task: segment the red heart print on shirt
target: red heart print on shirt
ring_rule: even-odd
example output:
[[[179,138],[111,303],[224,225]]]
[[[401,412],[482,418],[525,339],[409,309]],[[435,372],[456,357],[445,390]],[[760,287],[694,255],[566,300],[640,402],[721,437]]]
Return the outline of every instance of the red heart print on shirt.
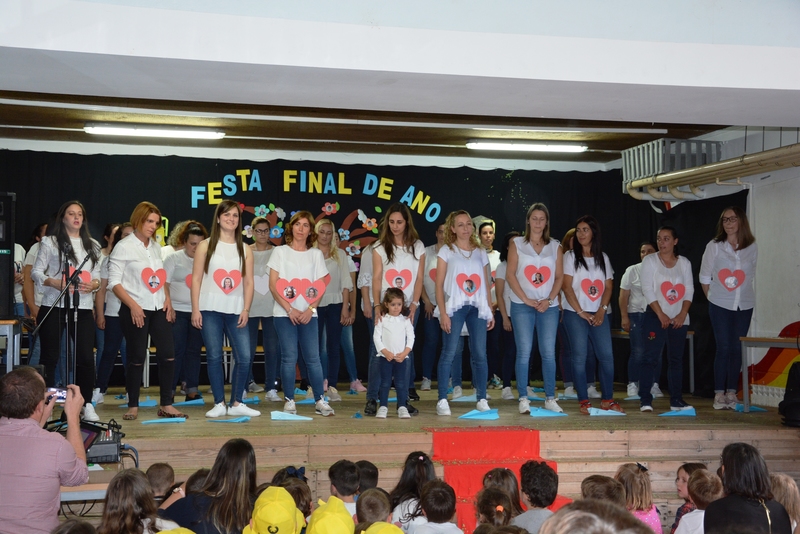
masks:
[[[728,269],[721,269],[718,273],[718,278],[721,284],[730,292],[734,291],[744,283],[745,277],[744,271],[740,270],[731,271]]]
[[[162,268],[154,271],[154,270],[148,267],[142,270],[141,277],[145,285],[150,291],[151,293],[155,293],[161,289],[166,281],[166,271]]]
[[[456,281],[458,286],[463,292],[469,296],[472,296],[480,289],[481,283],[480,275],[476,274],[468,275],[463,273],[456,276]]]
[[[540,287],[550,279],[551,271],[549,267],[545,266],[538,268],[532,264],[525,267],[524,272],[526,279],[536,288]]]
[[[590,300],[594,302],[598,300],[602,295],[604,291],[604,285],[602,280],[598,279],[594,280],[584,279],[581,283],[581,287],[583,291]]]
[[[437,272],[437,268],[434,268],[429,271],[429,276],[431,279],[431,280],[435,282],[436,280]]]
[[[685,294],[685,286],[682,284],[673,285],[670,281],[666,281],[661,284],[661,292],[664,297],[670,305],[674,304],[682,300]]]
[[[82,270],[79,275],[80,281],[88,285],[92,280],[91,276],[91,272],[86,270]],[[72,277],[75,271],[74,267],[70,266],[69,271],[69,276]]]
[[[229,294],[236,289],[241,282],[241,273],[237,270],[227,271],[223,269],[217,269],[213,274],[213,279],[218,286],[225,294]]]
[[[385,274],[385,279],[389,287],[394,287],[403,290],[411,284],[412,274],[408,268],[398,272],[396,269],[388,269]]]
[[[321,298],[325,291],[326,287],[324,279],[320,279],[312,283],[309,279],[299,279],[295,278],[289,281],[279,278],[276,284],[276,288],[286,301],[293,303],[298,297],[302,296],[310,304]]]
[[[493,271],[489,274],[491,274],[491,279],[492,283],[491,285],[491,289],[493,289],[495,288],[496,278],[496,271]]]
[[[187,287],[191,290],[192,284],[192,274],[190,274],[185,277],[185,283]]]

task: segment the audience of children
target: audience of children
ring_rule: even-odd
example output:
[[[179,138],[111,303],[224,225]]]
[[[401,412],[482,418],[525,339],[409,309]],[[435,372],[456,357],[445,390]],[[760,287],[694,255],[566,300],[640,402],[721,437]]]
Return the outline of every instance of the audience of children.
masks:
[[[389,493],[392,507],[392,517],[394,524],[400,527],[405,534],[411,534],[416,526],[426,523],[427,521],[418,505],[422,487],[428,482],[436,478],[434,466],[428,455],[421,451],[414,451],[407,456],[401,476],[397,486]]]
[[[596,499],[612,503],[623,508],[627,508],[626,494],[624,486],[616,479],[603,475],[590,475],[583,480],[581,484],[581,495],[582,499]]]
[[[695,509],[685,514],[682,518],[676,530],[676,534],[703,534],[703,527],[704,513],[706,508],[710,503],[720,499],[723,495],[722,483],[720,479],[716,474],[704,469],[698,469],[693,471],[688,481],[687,486],[688,496]]]
[[[380,522],[392,523],[392,509],[389,495],[385,490],[376,487],[368,489],[361,493],[356,503],[357,529],[362,531],[367,529],[370,524]]]
[[[154,463],[149,467],[145,473],[152,489],[155,500],[159,506],[164,501],[169,489],[175,484],[175,476],[173,468],[168,463]]]
[[[347,460],[339,460],[332,465],[328,470],[328,474],[330,482],[330,494],[341,499],[345,507],[354,519],[356,516],[356,505],[355,498],[356,494],[359,490],[360,479],[359,470],[355,463]]]
[[[360,483],[359,484],[359,493],[362,493],[369,489],[376,488],[378,485],[379,472],[377,467],[373,463],[366,460],[361,460],[356,462],[359,472]]]
[[[477,520],[478,524],[486,523],[496,527],[509,525],[513,516],[512,511],[511,497],[507,492],[497,487],[489,487],[481,490],[476,497],[476,510],[478,518]]]
[[[556,499],[558,488],[558,474],[545,462],[539,462],[531,460],[521,466],[520,473],[522,495],[528,510],[512,519],[511,524],[523,528],[531,534],[538,534],[542,524],[554,513],[547,509]]]
[[[515,474],[509,468],[496,468],[491,470],[484,475],[483,484],[483,488],[493,487],[497,487],[507,492],[511,496],[512,516],[515,518],[525,511],[521,504],[521,500],[520,496],[519,487]]]
[[[662,534],[662,529],[658,512],[653,500],[650,479],[647,468],[639,463],[626,463],[619,467],[614,478],[623,484],[626,496],[626,508],[638,519],[650,527],[655,534]]]
[[[675,520],[671,528],[670,534],[674,534],[683,515],[688,513],[696,509],[695,505],[689,497],[687,486],[689,478],[693,472],[702,469],[706,469],[706,465],[702,463],[685,463],[678,468],[675,481],[677,492],[679,497],[684,499],[684,504],[679,507],[676,512]]]
[[[463,534],[462,530],[454,523],[456,508],[456,497],[454,489],[444,481],[435,479],[426,483],[423,487],[420,498],[419,505],[428,523],[417,526],[414,530],[414,534]]]
[[[97,530],[99,534],[154,534],[163,530],[178,528],[178,523],[158,517],[158,508],[147,475],[138,469],[126,469],[116,474],[108,484],[101,521]]]
[[[770,473],[770,482],[773,499],[783,505],[789,516],[792,522],[792,530],[794,534],[800,534],[800,502],[800,493],[797,485],[794,479],[783,473]]]

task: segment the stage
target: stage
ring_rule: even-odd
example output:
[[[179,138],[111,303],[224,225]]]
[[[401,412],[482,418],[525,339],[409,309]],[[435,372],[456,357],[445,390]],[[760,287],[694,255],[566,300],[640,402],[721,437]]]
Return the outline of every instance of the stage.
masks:
[[[259,404],[249,404],[263,414],[244,423],[218,423],[205,418],[204,413],[212,407],[211,395],[202,387],[206,405],[179,407],[189,418],[184,423],[142,424],[158,418],[154,407],[141,407],[137,421],[122,421],[122,401],[114,396],[123,392],[113,387],[97,410],[102,422],[114,418],[127,436],[122,441],[138,449],[142,470],[156,462],[167,462],[176,469],[176,480],[182,480],[199,467],[210,467],[221,445],[233,436],[249,439],[256,449],[260,483],[268,481],[276,470],[289,465],[304,466],[314,497],[325,499],[329,494],[328,467],[338,459],[370,460],[380,468],[379,486],[390,490],[398,481],[405,456],[416,449],[428,453],[435,461],[437,473],[454,486],[461,501],[459,520],[469,527],[468,510],[483,473],[493,467],[506,466],[518,472],[518,465],[531,458],[546,459],[559,473],[559,503],[579,496],[581,480],[591,474],[613,475],[620,463],[639,462],[649,467],[657,504],[667,527],[681,501],[675,494],[674,481],[677,468],[686,461],[701,461],[716,470],[722,448],[729,442],[744,441],[755,444],[766,458],[770,469],[800,477],[799,429],[784,427],[776,408],[749,413],[713,409],[711,399],[688,396],[684,398],[696,408],[696,417],[662,417],[658,414],[670,411],[668,398],[654,400],[654,413],[639,413],[639,401],[624,401],[624,385],[618,384],[615,397],[627,412],[626,416],[581,416],[576,399],[559,401],[567,417],[536,418],[517,413],[517,401],[500,401],[500,390],[489,390],[491,407],[498,410],[499,420],[458,419],[475,408],[474,402],[450,402],[452,417],[435,415],[436,391],[419,392],[423,400],[413,403],[421,413],[409,420],[399,420],[390,401],[390,417],[384,420],[362,415],[366,394],[342,394],[343,402],[331,403],[337,415],[325,418],[314,414],[313,404],[298,404],[298,415],[312,417],[306,421],[279,421],[270,419],[270,411],[282,411],[283,403],[265,403],[262,392]],[[143,388],[141,400],[158,398],[158,387]],[[94,481],[112,474],[108,472],[93,475]],[[133,462],[125,458],[124,467],[132,467]],[[118,464],[103,466],[114,472]],[[532,409],[543,404],[532,400]]]

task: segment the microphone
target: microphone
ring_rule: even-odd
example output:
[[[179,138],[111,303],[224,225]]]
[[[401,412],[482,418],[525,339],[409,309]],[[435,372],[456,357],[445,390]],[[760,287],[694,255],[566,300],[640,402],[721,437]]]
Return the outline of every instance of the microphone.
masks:
[[[73,246],[68,242],[64,242],[62,245],[62,249],[63,253],[68,255],[72,253]]]

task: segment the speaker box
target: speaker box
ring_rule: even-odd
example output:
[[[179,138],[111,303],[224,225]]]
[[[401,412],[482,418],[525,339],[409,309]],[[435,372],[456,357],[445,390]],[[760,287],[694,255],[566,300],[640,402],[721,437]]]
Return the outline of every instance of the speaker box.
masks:
[[[16,194],[12,192],[0,192],[0,319],[12,319],[14,315],[13,297],[14,293],[14,265],[15,231],[15,214]]]

